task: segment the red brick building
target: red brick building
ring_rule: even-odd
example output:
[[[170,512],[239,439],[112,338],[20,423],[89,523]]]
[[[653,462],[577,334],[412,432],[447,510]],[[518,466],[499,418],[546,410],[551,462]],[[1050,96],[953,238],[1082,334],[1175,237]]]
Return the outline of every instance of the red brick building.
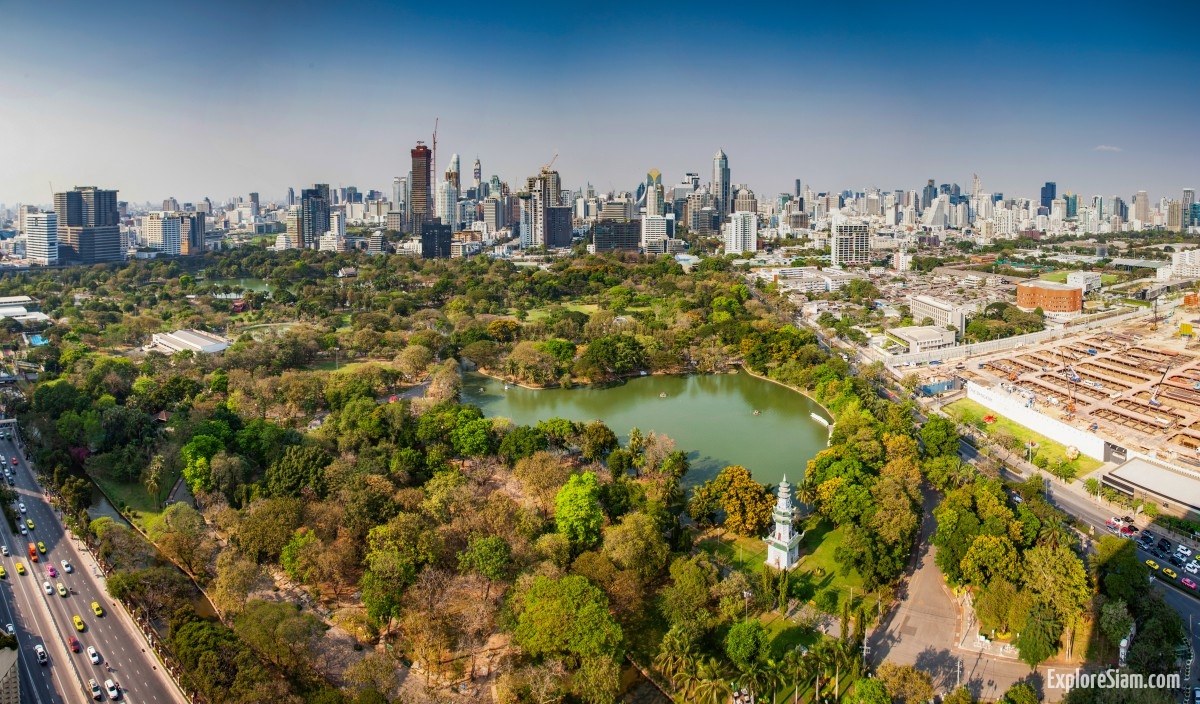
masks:
[[[1016,306],[1028,312],[1040,307],[1046,314],[1074,314],[1082,311],[1083,299],[1082,287],[1037,280],[1019,283],[1016,290]]]

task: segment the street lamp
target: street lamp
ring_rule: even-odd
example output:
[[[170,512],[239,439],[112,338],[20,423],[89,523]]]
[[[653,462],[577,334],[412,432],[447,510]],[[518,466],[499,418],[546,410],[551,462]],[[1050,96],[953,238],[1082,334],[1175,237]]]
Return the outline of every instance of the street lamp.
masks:
[[[334,346],[333,350],[335,353],[335,373],[338,369],[338,355],[340,351],[340,348]]]

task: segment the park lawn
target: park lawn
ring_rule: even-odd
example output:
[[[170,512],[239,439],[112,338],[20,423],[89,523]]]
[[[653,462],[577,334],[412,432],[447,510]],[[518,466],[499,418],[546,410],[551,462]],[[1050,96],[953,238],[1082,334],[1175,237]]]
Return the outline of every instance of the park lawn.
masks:
[[[994,412],[982,405],[970,399],[960,399],[944,407],[945,411],[961,423],[972,425],[991,435],[1000,429],[1019,441],[1023,446],[1030,441],[1037,442],[1036,453],[1044,456],[1052,462],[1060,459],[1065,461],[1067,457],[1066,447],[1059,443],[1031,430],[1020,424]],[[1077,476],[1082,477],[1100,467],[1102,462],[1081,454],[1074,462],[1077,472]],[[982,418],[987,415],[994,415],[997,421],[989,425],[982,422]]]
[[[1067,277],[1070,271],[1059,271],[1043,274],[1039,278],[1042,280],[1058,283],[1066,283]],[[1101,274],[1102,285],[1107,286],[1117,282],[1120,277],[1114,274]]]
[[[815,515],[808,518],[804,528],[805,532],[801,544],[800,572],[808,573],[817,591],[830,587],[837,589],[840,595],[843,590],[852,588],[861,594],[863,590],[863,580],[859,574],[835,559],[835,551],[841,546],[845,535],[843,529],[834,527],[828,522]]]
[[[581,312],[591,315],[595,313],[599,308],[598,304],[574,302],[559,304],[562,308],[567,310]],[[549,316],[550,307],[537,307],[527,311],[526,322],[536,322]],[[509,312],[510,315],[515,314],[515,310]]]
[[[120,483],[105,477],[94,477],[97,484],[122,513],[128,516],[130,511],[135,511],[132,521],[144,530],[161,515],[163,504],[178,477],[174,476],[164,477],[163,485],[160,489],[157,505],[141,483]]]

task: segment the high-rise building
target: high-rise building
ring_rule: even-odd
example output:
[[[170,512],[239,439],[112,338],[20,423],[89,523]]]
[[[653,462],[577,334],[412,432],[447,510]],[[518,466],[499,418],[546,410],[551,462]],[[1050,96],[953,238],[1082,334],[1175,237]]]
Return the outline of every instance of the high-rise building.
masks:
[[[1193,222],[1191,213],[1196,202],[1194,189],[1188,188],[1183,190],[1181,204],[1183,223],[1185,229],[1190,226],[1197,223]]]
[[[419,140],[416,146],[411,150],[412,168],[410,176],[410,193],[408,207],[411,220],[411,229],[413,233],[420,234],[422,225],[432,218],[431,207],[433,203],[431,188],[431,150]]]
[[[757,201],[754,194],[749,188],[743,187],[738,190],[733,205],[733,212],[744,212],[757,213]]]
[[[435,222],[425,224],[420,235],[422,258],[449,258],[451,253],[452,232],[449,225]]]
[[[1041,189],[1040,194],[1040,205],[1048,211],[1052,207],[1052,202],[1056,199],[1057,195],[1056,183],[1047,181]]]
[[[1150,219],[1150,210],[1148,196],[1147,192],[1143,190],[1136,193],[1134,197],[1134,208],[1133,219],[1139,221],[1143,227],[1149,223]]]
[[[15,646],[11,648],[0,648],[0,704],[18,704],[22,701],[20,676],[19,655]]]
[[[1170,200],[1167,204],[1167,230],[1173,232],[1180,232],[1183,228],[1183,220],[1181,202],[1177,200]]]
[[[478,157],[474,160],[473,169],[473,187],[476,193],[476,199],[481,199],[485,196],[481,192],[482,181],[481,180],[482,174],[481,163]]]
[[[736,212],[729,215],[728,221],[724,226],[725,254],[753,254],[757,249],[757,214],[748,212]]]
[[[1064,196],[1066,210],[1065,215],[1067,219],[1075,219],[1078,215],[1078,194],[1074,194],[1068,191]]]
[[[188,212],[174,213],[180,219],[180,236],[181,254],[186,256],[200,254],[204,252],[206,248],[205,240],[206,226],[206,212]]]
[[[446,180],[452,183],[456,192],[460,190],[461,185],[460,172],[460,161],[459,156],[456,152],[451,158],[450,163],[445,175]]]
[[[504,210],[501,206],[501,202],[499,198],[495,196],[490,196],[483,201],[483,220],[488,232],[494,233],[505,226]]]
[[[37,212],[30,214],[24,214],[26,242],[26,258],[35,263],[47,266],[58,265],[58,220],[56,212]]]
[[[451,174],[447,172],[447,178],[437,184],[435,207],[436,216],[453,231],[458,231],[458,194],[457,187],[449,178]]]
[[[172,212],[180,210],[179,202],[173,197],[168,197],[170,198],[164,199],[162,209],[167,212]]]
[[[147,245],[156,249],[168,255],[178,255],[182,254],[181,229],[181,220],[175,213],[165,212],[156,212],[149,215],[143,220],[143,232]]]
[[[251,211],[252,215],[257,216],[260,214],[260,204],[259,193],[255,192],[248,193],[251,206]],[[174,209],[178,211],[178,208]]]
[[[286,203],[288,207],[295,206],[295,193],[294,188],[290,187],[287,190]]]
[[[731,191],[730,170],[727,157],[722,148],[714,155],[713,164],[712,193],[715,200],[715,207],[722,221],[730,211],[731,204]]]
[[[303,218],[301,206],[292,205],[288,209],[286,220],[286,233],[289,240],[289,246],[292,248],[300,248],[302,245],[302,222]]]
[[[794,192],[793,194],[795,198],[800,198],[803,196],[802,185],[801,179],[797,178],[794,184]]]
[[[652,169],[647,173],[646,184],[646,205],[645,216],[660,216],[664,214],[664,191],[661,178],[661,172],[656,169]]]
[[[549,209],[557,207],[560,194],[558,171],[542,170],[538,176],[528,177],[525,190],[518,194],[521,210],[521,247],[553,247],[570,246],[570,208],[566,206],[566,234],[564,243],[562,230],[551,230],[549,219]],[[561,228],[561,220],[556,220],[556,226]]]
[[[117,202],[117,191],[98,189],[94,187],[77,187],[73,190],[54,194],[54,207],[58,223],[59,259],[87,265],[105,262],[117,262],[123,259],[121,244],[120,217]]]
[[[329,233],[333,234],[336,239],[340,241],[344,241],[346,236],[346,214],[344,210],[340,209],[333,209],[330,213]]]
[[[857,264],[866,264],[870,262],[870,236],[868,223],[844,217],[838,216],[833,219],[831,231],[831,263],[835,266],[843,266]]]
[[[330,193],[328,184],[314,184],[313,188],[301,190],[301,239],[297,246],[306,249],[317,248],[321,236],[329,230],[330,216]]]
[[[619,250],[624,251],[638,251],[640,243],[640,226],[639,222],[620,220],[598,220],[592,227],[593,250],[597,253]]]
[[[938,194],[934,179],[928,179],[926,185],[923,190],[921,199],[920,208],[922,211],[929,208],[934,202],[938,195]]]
[[[662,215],[647,215],[641,219],[640,247],[647,253],[664,253],[666,249],[666,242],[668,235],[667,218]]]

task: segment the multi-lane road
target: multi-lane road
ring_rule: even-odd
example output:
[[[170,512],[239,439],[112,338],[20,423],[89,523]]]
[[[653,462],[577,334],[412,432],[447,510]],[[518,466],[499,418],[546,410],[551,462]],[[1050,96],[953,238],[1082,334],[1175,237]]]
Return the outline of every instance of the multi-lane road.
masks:
[[[128,613],[106,593],[103,577],[92,559],[65,530],[24,459],[12,441],[0,440],[0,449],[6,469],[13,473],[18,500],[25,505],[25,513],[19,513],[19,521],[32,520],[35,528],[26,535],[14,534],[6,522],[0,519],[0,541],[11,554],[0,559],[7,576],[0,581],[0,616],[4,625],[13,624],[19,643],[19,662],[23,703],[52,704],[92,701],[89,683],[94,678],[102,687],[108,678],[120,684],[122,702],[168,704],[183,701],[180,691],[163,669]],[[47,549],[34,564],[30,561],[27,544],[41,541]],[[33,648],[40,643],[48,654],[48,665],[38,665]],[[85,649],[95,647],[102,662],[93,665]],[[71,652],[68,642],[74,636],[81,644],[80,653]],[[83,619],[85,631],[79,632],[72,621],[76,615]],[[105,615],[93,614],[92,602],[100,603]],[[68,591],[67,597],[60,596],[55,587],[61,582]],[[66,574],[61,563],[64,559],[74,568]],[[25,574],[17,574],[17,562],[23,563]],[[50,582],[52,594],[44,593],[44,582]],[[49,577],[48,567],[53,566],[58,576]]]

